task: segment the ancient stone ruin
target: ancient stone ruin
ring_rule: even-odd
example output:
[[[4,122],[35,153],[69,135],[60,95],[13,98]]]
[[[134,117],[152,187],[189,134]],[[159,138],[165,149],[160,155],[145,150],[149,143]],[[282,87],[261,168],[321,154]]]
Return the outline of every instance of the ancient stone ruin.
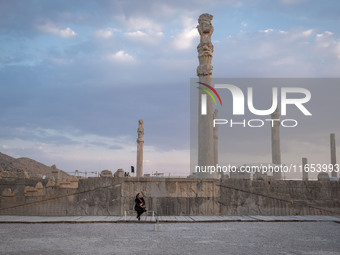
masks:
[[[38,174],[33,179],[26,170],[19,170],[13,174],[9,171],[0,170],[0,215],[38,215],[42,216],[87,215],[123,215],[125,211],[133,210],[135,197],[138,192],[143,192],[149,211],[158,211],[160,215],[335,215],[340,215],[340,181],[330,181],[327,173],[320,173],[317,181],[308,181],[308,174],[305,170],[302,174],[302,181],[283,181],[280,172],[271,179],[263,175],[257,175],[252,181],[248,173],[231,174],[229,178],[219,178],[218,174],[200,173],[193,179],[191,175],[187,178],[167,178],[161,175],[153,176],[143,174],[144,123],[141,118],[138,123],[136,178],[127,176],[124,169],[119,169],[114,173],[109,170],[102,170],[99,177],[88,177],[84,178],[66,175],[53,165],[49,174],[44,177]],[[218,117],[218,111],[213,111],[212,100],[199,90],[199,106],[204,99],[206,106],[206,113],[199,113],[198,126],[198,165],[216,165],[218,161],[218,129],[211,126],[212,119]],[[211,85],[213,68],[211,64],[214,49],[210,39],[214,29],[211,22],[214,16],[207,14],[203,14],[199,17],[197,29],[200,35],[200,42],[197,47],[199,63],[197,73],[200,83]],[[272,164],[281,164],[279,125],[274,125],[271,130],[272,138]],[[336,166],[335,134],[331,134],[330,138],[331,156],[331,164]],[[271,115],[271,119],[279,119],[279,108]],[[307,165],[307,158],[303,157],[301,165]],[[334,170],[331,176],[336,178],[337,174]]]
[[[139,120],[139,126],[137,132],[138,136],[137,141],[137,170],[136,168],[137,173],[137,177],[142,177],[143,175],[143,150],[144,138],[144,134],[143,119]]]

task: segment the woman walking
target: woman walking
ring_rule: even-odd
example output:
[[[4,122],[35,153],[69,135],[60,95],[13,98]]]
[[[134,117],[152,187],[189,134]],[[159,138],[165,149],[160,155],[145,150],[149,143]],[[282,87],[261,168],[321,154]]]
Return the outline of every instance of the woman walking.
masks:
[[[139,193],[137,193],[135,200],[135,210],[137,213],[137,217],[136,217],[140,222],[140,216],[145,212],[146,212],[145,200],[144,200],[143,196]]]

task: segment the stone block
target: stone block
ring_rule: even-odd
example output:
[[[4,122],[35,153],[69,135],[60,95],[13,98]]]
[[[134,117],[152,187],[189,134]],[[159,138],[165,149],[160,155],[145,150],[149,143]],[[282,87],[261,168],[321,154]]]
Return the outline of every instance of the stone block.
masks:
[[[62,179],[58,182],[57,186],[60,188],[76,189],[78,188],[78,184],[79,180],[77,177],[73,176],[69,176],[67,177]]]
[[[44,188],[41,182],[39,182],[34,186],[36,187],[26,186],[24,190],[24,195],[29,197],[32,196],[43,196],[44,194]]]
[[[125,173],[124,169],[119,169],[114,173],[114,177],[116,178],[120,178],[124,177],[124,173]]]
[[[112,172],[112,171],[107,170],[103,170],[102,172],[101,170],[100,177],[113,177]]]
[[[12,191],[11,188],[7,188],[2,191],[2,196],[5,197],[12,197],[16,196],[16,195],[18,192],[18,190],[16,190]]]
[[[318,174],[318,181],[328,181],[329,180],[329,176],[328,173],[324,172],[322,172]]]

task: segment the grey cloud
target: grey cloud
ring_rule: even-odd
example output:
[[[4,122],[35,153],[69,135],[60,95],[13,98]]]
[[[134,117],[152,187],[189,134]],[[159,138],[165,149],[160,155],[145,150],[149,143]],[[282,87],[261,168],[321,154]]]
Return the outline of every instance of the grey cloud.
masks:
[[[267,5],[269,1],[259,1],[259,7],[235,6],[237,1],[201,1],[169,1],[163,5],[158,1],[1,1],[0,31],[4,36],[0,43],[10,52],[0,58],[0,124],[4,129],[1,135],[5,138],[20,136],[15,131],[17,127],[56,129],[78,135],[93,134],[106,137],[114,137],[121,135],[136,137],[137,119],[144,118],[145,132],[145,144],[152,145],[158,150],[185,149],[189,147],[189,77],[196,77],[196,68],[198,64],[196,48],[199,38],[196,39],[192,48],[185,51],[176,51],[171,44],[171,37],[181,29],[182,16],[197,18],[200,13],[212,11],[214,15],[215,35],[220,35],[220,41],[215,43],[215,49],[213,61],[214,68],[213,77],[259,77],[322,76],[337,75],[339,61],[329,48],[316,51],[314,40],[306,39],[289,42],[276,30],[270,36],[254,31],[233,35],[232,39],[221,36],[222,30],[232,25],[223,23],[233,19],[232,11],[236,8],[245,15],[252,9],[261,14],[261,5]],[[123,35],[126,30],[131,30],[120,17],[124,19],[146,17],[159,24],[166,32],[159,45],[139,44]],[[37,23],[49,20],[62,28],[69,26],[77,32],[77,27],[88,36],[82,34],[74,40],[62,41],[49,37],[48,46],[40,45],[37,37],[41,34],[36,28]],[[269,137],[267,133],[262,133],[251,140],[237,143],[238,133],[227,138],[226,143],[235,144],[230,149],[262,154],[267,151]],[[328,109],[329,116],[325,115],[319,106],[326,99],[312,96],[316,104],[311,110],[315,116],[336,129],[340,125],[328,117],[337,114],[334,106]],[[66,137],[60,136],[21,134],[21,139],[38,139],[56,144],[75,142]],[[120,49],[137,59],[135,64],[108,61],[106,55],[116,53]],[[313,139],[320,129],[329,132],[327,126],[308,124],[310,133],[296,129],[296,136],[306,139]],[[122,32],[114,32],[112,37],[106,40],[100,40],[92,35],[95,31],[106,27],[121,28]],[[310,13],[302,11],[307,5],[302,4],[296,7],[296,14],[304,13],[308,21],[300,23],[305,27],[313,29],[317,22],[312,23],[311,18],[318,16],[316,12]],[[270,12],[261,18],[249,16],[254,23],[266,25],[262,29],[270,28],[269,20]],[[273,46],[274,51],[266,56],[259,54],[259,49],[264,43]],[[273,3],[271,7],[278,14],[281,8],[285,16],[292,7],[282,7]],[[334,88],[333,93],[327,95],[329,102],[336,101],[335,95],[339,92]],[[227,14],[217,9],[229,4],[232,8]],[[322,95],[322,86],[314,88],[313,95]],[[283,131],[282,136],[288,139],[294,138]],[[251,144],[257,144],[259,149],[252,149]],[[329,15],[334,16],[336,7]],[[288,59],[286,62],[277,63],[283,59]],[[328,8],[322,7],[323,13]],[[334,39],[339,40],[336,33]],[[114,144],[112,149],[118,149]],[[264,52],[269,48],[264,47]],[[106,147],[111,145],[101,144]]]
[[[123,148],[122,146],[118,145],[113,145],[108,147],[110,148],[108,149],[115,150],[119,150]]]
[[[135,135],[138,118],[143,118],[146,124],[146,137],[150,137],[149,141],[150,145],[156,145],[164,148],[179,147],[185,146],[186,127],[185,121],[187,105],[185,90],[187,84],[176,83],[172,84],[165,81],[164,84],[145,84],[142,80],[132,84],[117,84],[110,86],[111,81],[107,80],[106,86],[96,86],[95,79],[92,84],[83,85],[81,80],[75,85],[65,79],[65,84],[47,84],[47,80],[41,82],[41,76],[31,74],[31,67],[26,70],[21,69],[22,78],[16,79],[14,71],[13,76],[7,74],[3,81],[5,85],[0,88],[2,97],[8,100],[2,100],[2,110],[1,125],[25,127],[29,125],[51,129],[70,130],[80,130],[83,134],[87,133],[113,137],[117,135]],[[169,138],[163,139],[164,134]],[[172,137],[179,136],[178,140]],[[63,79],[56,78],[59,82]],[[49,75],[45,74],[47,79]]]

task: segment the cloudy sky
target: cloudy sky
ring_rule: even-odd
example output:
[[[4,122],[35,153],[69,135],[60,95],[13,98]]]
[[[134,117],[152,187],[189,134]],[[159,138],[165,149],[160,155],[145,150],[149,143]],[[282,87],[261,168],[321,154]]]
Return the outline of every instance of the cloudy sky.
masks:
[[[115,170],[119,168],[129,169],[136,162],[136,143],[138,119],[144,119],[145,136],[144,153],[144,173],[162,172],[173,175],[184,175],[189,173],[190,127],[189,123],[190,103],[190,78],[195,76],[198,63],[196,47],[200,39],[196,30],[198,15],[208,12],[214,16],[213,23],[215,29],[212,38],[215,48],[213,62],[213,77],[339,77],[340,63],[340,1],[285,0],[271,1],[260,0],[250,1],[225,0],[171,1],[62,0],[56,1],[40,0],[0,0],[0,151],[14,157],[29,157],[48,165],[56,164],[58,168],[71,172],[77,169],[83,171]],[[325,129],[325,142],[329,139],[329,130]]]

